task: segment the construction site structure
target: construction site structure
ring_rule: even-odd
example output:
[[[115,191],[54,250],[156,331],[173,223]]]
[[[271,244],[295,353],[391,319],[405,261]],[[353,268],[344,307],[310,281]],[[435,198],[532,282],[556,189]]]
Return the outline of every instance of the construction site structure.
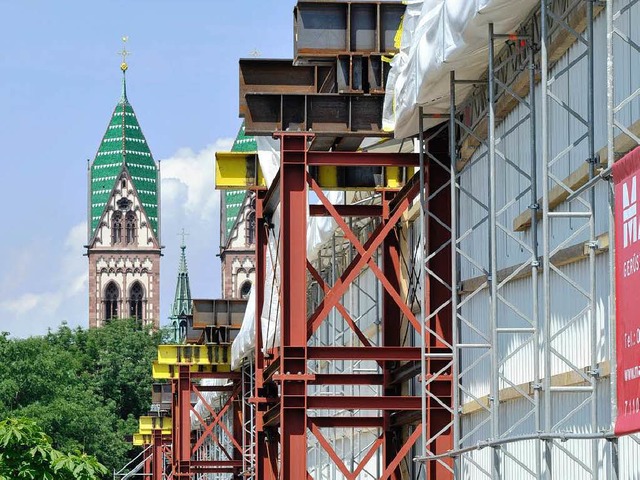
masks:
[[[449,2],[426,0],[403,5],[391,2],[298,2],[294,12],[294,59],[284,60],[240,60],[240,109],[247,135],[256,135],[257,152],[219,152],[216,156],[216,188],[250,190],[255,196],[255,278],[246,308],[211,302],[209,319],[197,323],[195,302],[193,326],[201,329],[200,345],[162,346],[154,373],[171,381],[171,442],[160,426],[139,431],[153,478],[346,479],[632,479],[637,477],[640,441],[636,435],[618,436],[613,428],[618,411],[636,407],[617,404],[614,241],[612,166],[640,143],[640,2],[636,0],[558,0],[470,1],[458,10]]]

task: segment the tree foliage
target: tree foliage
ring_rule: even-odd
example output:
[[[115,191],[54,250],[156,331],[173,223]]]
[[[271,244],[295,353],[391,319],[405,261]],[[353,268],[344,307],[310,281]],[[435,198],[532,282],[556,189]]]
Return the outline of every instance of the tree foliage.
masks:
[[[50,435],[52,448],[65,452],[84,452],[94,456],[110,470],[120,468],[133,456],[132,447],[126,438],[137,431],[137,418],[149,411],[151,396],[151,364],[156,354],[161,335],[142,328],[133,320],[116,320],[99,329],[71,329],[64,324],[56,331],[43,336],[24,339],[11,339],[5,334],[0,336],[0,408],[0,419],[23,417],[31,419]]]
[[[10,418],[0,422],[0,480],[27,479],[50,480],[99,480],[100,476],[108,473],[107,468],[100,464],[95,457],[84,454],[66,454],[53,448],[49,437],[38,427],[34,421],[24,418]]]

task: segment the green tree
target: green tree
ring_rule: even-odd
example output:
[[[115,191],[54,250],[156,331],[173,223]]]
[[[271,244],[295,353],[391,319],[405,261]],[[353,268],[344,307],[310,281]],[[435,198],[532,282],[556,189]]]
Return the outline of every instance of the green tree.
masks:
[[[151,396],[151,363],[156,356],[161,334],[142,327],[134,320],[115,320],[99,329],[72,329],[63,324],[57,331],[50,331],[46,336],[23,339],[12,339],[0,334],[0,406],[0,419],[11,417],[29,417],[51,436],[52,448],[64,451],[80,451],[93,455],[110,470],[121,468],[137,453],[126,438],[137,431],[137,418],[149,412]]]
[[[0,480],[28,479],[49,480],[99,480],[101,476],[107,474],[108,470],[93,457],[85,454],[64,453],[53,448],[50,439],[34,421],[23,418],[9,418],[0,422]]]

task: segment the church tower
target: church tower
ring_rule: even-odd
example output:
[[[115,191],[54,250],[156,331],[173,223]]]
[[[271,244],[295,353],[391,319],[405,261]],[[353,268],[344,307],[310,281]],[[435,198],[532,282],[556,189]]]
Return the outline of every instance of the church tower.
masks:
[[[160,184],[159,165],[155,162],[132,107],[128,100],[126,89],[127,52],[123,49],[122,78],[122,95],[115,109],[94,160],[90,163],[88,173],[88,237],[87,252],[89,263],[89,327],[101,327],[112,318],[136,318],[144,325],[159,327],[160,309],[159,286],[161,249],[160,240]]]
[[[222,269],[223,299],[248,299],[252,284],[255,280],[255,192],[243,190],[227,190],[223,192],[221,202],[220,255]],[[242,153],[257,155],[258,150],[255,137],[245,135],[244,121],[232,146],[231,152]]]

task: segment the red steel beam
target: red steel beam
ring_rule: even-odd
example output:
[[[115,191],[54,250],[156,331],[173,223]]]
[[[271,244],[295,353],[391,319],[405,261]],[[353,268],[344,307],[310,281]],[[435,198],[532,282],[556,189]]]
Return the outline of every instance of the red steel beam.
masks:
[[[415,167],[419,166],[419,161],[418,154],[412,153],[388,153],[372,152],[314,151],[307,152],[307,164],[310,166],[346,166],[355,167],[359,166],[378,167]]]
[[[387,411],[396,410],[400,411],[413,410],[421,410],[421,397],[415,396],[383,396],[379,397],[363,396],[326,396],[322,397],[310,396],[306,399],[308,410],[329,409],[345,409],[350,410],[354,409],[377,410],[383,410]]]
[[[347,417],[335,416],[333,417],[308,417],[307,421],[308,425],[313,424],[320,428],[380,428],[383,426],[381,417],[360,417],[356,416],[352,417]]]
[[[383,374],[314,374],[314,379],[309,381],[309,385],[383,385]]]
[[[370,347],[346,347],[308,347],[308,358],[315,360],[369,360],[392,361],[401,361],[420,360],[421,356],[421,352],[419,347],[402,347],[398,346]],[[398,327],[400,323],[396,323],[396,331],[400,331]]]
[[[380,217],[382,214],[382,207],[379,205],[334,205],[334,208],[341,217]],[[310,216],[332,216],[326,206],[319,204],[309,205],[309,210]]]

